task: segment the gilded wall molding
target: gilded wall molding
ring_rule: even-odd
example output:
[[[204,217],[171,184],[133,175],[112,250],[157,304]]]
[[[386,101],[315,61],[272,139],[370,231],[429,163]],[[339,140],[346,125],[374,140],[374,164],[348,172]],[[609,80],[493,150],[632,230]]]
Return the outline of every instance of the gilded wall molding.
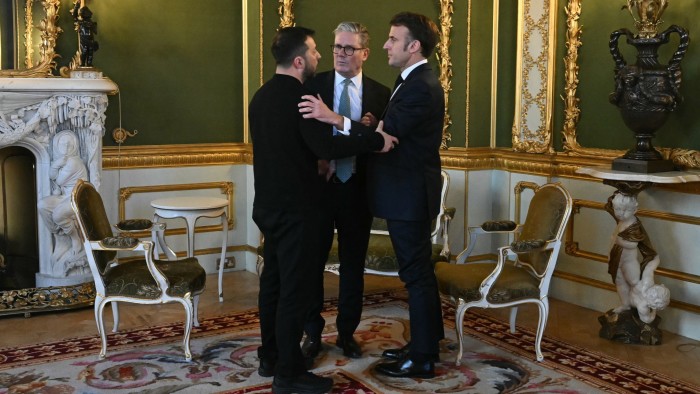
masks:
[[[121,147],[103,147],[103,169],[108,170],[146,168],[179,167],[192,166],[252,164],[252,145],[241,143],[222,143],[217,144],[167,145],[157,145]]]
[[[159,185],[124,187],[119,189],[118,202],[118,220],[122,221],[126,219],[126,203],[133,194],[142,193],[161,193],[179,191],[219,189],[228,201],[227,216],[228,229],[232,230],[234,226],[234,186],[233,182],[207,182],[203,183],[177,184]],[[213,225],[209,226],[200,226],[195,230],[198,232],[221,231],[221,225]],[[185,228],[179,229],[167,229],[165,235],[176,234],[185,234]],[[141,232],[135,232],[131,235],[138,238],[152,236],[148,230]]]
[[[453,0],[439,0],[440,12],[439,20],[440,24],[440,40],[438,44],[436,55],[439,63],[440,71],[439,80],[444,91],[445,109],[442,137],[441,149],[447,149],[452,139],[451,134],[448,130],[452,122],[449,113],[449,97],[451,89],[452,69],[452,64],[449,49],[451,45],[450,37],[452,25],[452,14],[454,13],[453,4]]]
[[[566,154],[578,156],[594,156],[612,159],[624,154],[623,150],[582,147],[577,140],[577,128],[581,113],[580,98],[576,95],[579,82],[579,75],[578,54],[579,48],[582,44],[582,28],[580,22],[580,18],[582,10],[581,0],[569,0],[565,9],[567,19],[566,23],[567,29],[565,37],[566,54],[564,58],[565,80],[565,89],[563,97],[565,103],[564,114],[565,118],[562,132],[563,136],[563,149]],[[700,168],[700,151],[688,149],[656,147],[665,159],[671,160],[677,165],[684,168]]]
[[[294,19],[295,17],[293,11],[294,0],[278,0],[279,4],[278,11],[280,18],[279,28],[291,27],[295,25]]]
[[[553,153],[552,130],[552,117],[554,68],[554,54],[556,38],[556,0],[521,0],[519,4],[518,41],[518,56],[516,82],[516,101],[514,123],[512,129],[512,142],[514,150],[531,153]]]
[[[472,5],[472,0],[468,0],[467,7],[467,29],[466,52],[467,59],[466,60],[466,68],[465,73],[466,77],[465,96],[466,101],[465,104],[465,147],[469,147],[470,109],[470,87],[471,67],[470,69],[471,61],[471,27]]]

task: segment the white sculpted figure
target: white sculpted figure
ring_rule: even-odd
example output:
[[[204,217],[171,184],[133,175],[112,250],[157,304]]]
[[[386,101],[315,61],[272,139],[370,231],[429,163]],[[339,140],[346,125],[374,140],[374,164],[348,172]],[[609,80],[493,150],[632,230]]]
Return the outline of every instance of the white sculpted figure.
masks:
[[[75,221],[75,216],[70,203],[71,192],[79,179],[88,179],[88,170],[78,154],[78,139],[72,131],[62,131],[55,136],[53,146],[54,157],[50,167],[50,178],[52,182],[52,195],[45,197],[38,202],[38,211],[54,236],[54,248],[51,259],[51,275],[58,277],[65,277],[72,274],[84,274],[90,272]]]
[[[607,200],[606,210],[613,215],[617,223],[613,236],[612,245],[610,250],[608,271],[611,275],[616,286],[622,304],[612,311],[618,314],[633,307],[637,309],[641,320],[646,323],[651,323],[656,316],[656,311],[666,308],[670,301],[670,291],[663,285],[654,285],[654,272],[660,263],[658,255],[652,246],[649,238],[642,224],[636,216],[637,208],[637,201],[635,197],[617,192]]]

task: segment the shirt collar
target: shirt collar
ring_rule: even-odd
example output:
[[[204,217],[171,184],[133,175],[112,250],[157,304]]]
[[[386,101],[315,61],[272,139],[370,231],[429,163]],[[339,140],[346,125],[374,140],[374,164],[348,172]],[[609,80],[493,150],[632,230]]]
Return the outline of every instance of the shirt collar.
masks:
[[[351,78],[350,78],[352,81],[355,87],[359,90],[361,90],[362,80],[362,72],[361,70],[358,74]],[[347,78],[337,73],[339,72],[335,72],[335,79],[334,86],[339,87],[337,86],[342,84],[342,82]]]
[[[401,73],[402,78],[405,80],[412,71],[419,66],[427,63],[429,61],[426,59],[424,59],[408,67],[403,71]]]

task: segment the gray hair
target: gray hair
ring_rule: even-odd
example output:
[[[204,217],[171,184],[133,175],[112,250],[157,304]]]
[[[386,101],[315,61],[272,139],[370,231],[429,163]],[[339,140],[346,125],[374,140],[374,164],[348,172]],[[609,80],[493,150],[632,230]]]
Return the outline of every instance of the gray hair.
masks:
[[[359,35],[361,48],[368,48],[370,39],[368,30],[365,26],[358,22],[345,21],[339,23],[333,33],[335,35],[341,32],[347,32],[357,34]]]

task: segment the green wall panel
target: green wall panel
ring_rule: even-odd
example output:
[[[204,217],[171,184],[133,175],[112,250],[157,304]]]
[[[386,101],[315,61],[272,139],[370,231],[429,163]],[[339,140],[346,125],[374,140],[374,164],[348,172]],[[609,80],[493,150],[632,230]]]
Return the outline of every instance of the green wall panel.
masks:
[[[240,1],[214,0],[199,3],[163,0],[102,0],[87,2],[99,29],[96,38],[100,46],[92,63],[119,86],[121,97],[112,96],[107,114],[107,135],[104,139],[105,145],[115,145],[110,134],[119,124],[119,102],[121,98],[121,125],[128,130],[138,129],[139,135],[126,143],[134,145],[206,143],[242,141],[242,7]],[[77,46],[77,37],[73,27],[70,12],[72,1],[66,0],[62,2],[60,23],[64,30],[57,48],[63,57],[59,62],[60,67],[68,64]]]

